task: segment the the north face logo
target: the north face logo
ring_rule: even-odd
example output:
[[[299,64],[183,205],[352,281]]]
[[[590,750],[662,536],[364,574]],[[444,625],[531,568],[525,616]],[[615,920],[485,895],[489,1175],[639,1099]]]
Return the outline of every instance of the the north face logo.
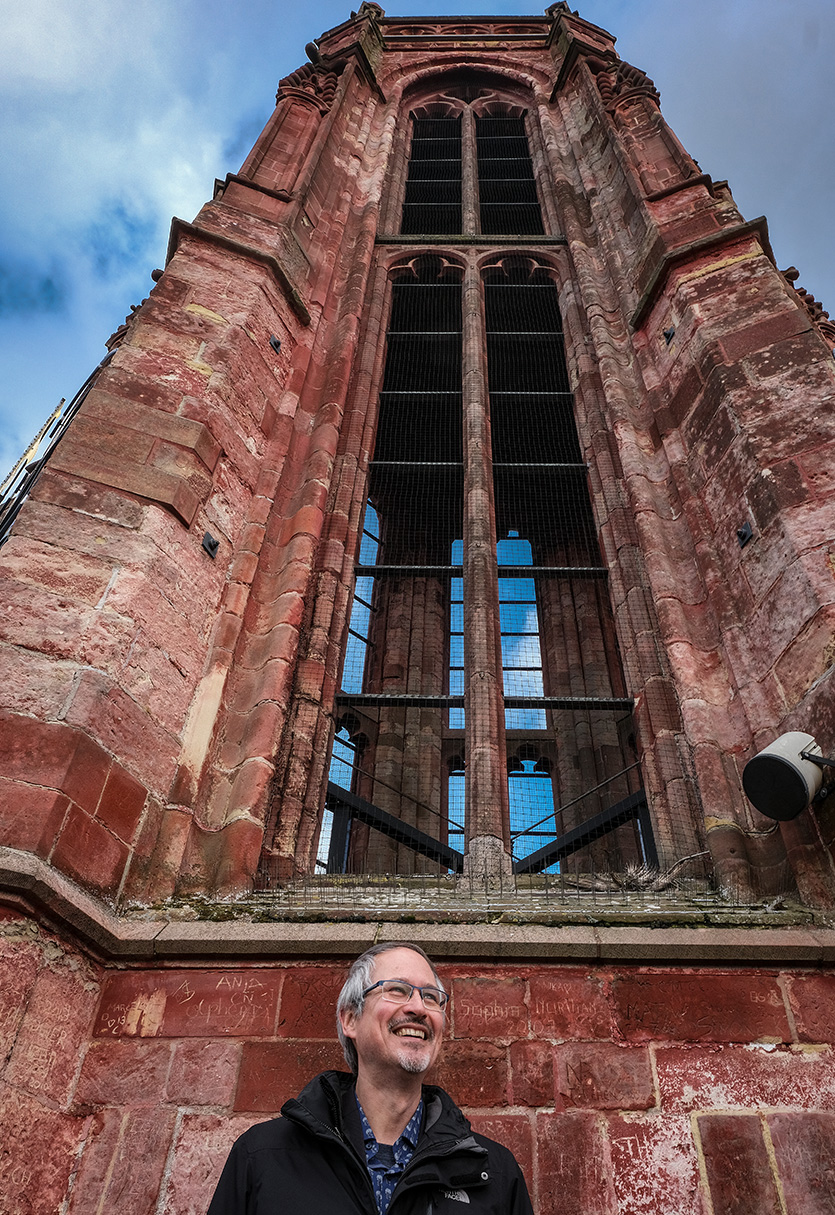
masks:
[[[444,1192],[444,1197],[450,1200],[463,1202],[469,1204],[470,1200],[466,1191],[460,1190],[448,1190]]]

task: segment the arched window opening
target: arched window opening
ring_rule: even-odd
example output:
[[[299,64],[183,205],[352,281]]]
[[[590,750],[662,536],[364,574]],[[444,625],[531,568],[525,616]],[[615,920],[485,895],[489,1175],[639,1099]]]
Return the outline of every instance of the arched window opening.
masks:
[[[555,807],[551,761],[530,744],[522,744],[508,757],[508,773],[512,853],[518,859],[526,857],[556,836]],[[559,861],[544,867],[545,872],[559,872]]]
[[[508,755],[517,759],[552,756],[546,781],[543,767],[510,767],[511,831],[516,862],[532,857],[546,843],[540,833],[547,828],[555,841],[619,804],[641,787],[635,749],[628,744],[631,720],[606,584],[607,574],[600,554],[566,366],[557,290],[549,270],[529,257],[506,255],[485,270],[484,294],[496,520],[503,669]],[[581,867],[617,868],[644,857],[638,823],[631,821],[573,850],[571,864]],[[552,803],[542,814],[520,810],[523,788]],[[543,735],[551,742],[543,750]]]
[[[522,107],[494,99],[491,90],[473,84],[447,88],[444,98],[411,111],[411,137],[400,232],[404,235],[544,235],[544,227]]]
[[[442,258],[427,254],[396,267],[392,275],[392,300],[375,444],[369,472],[369,501],[356,570],[355,595],[337,710],[362,715],[368,740],[352,799],[342,796],[339,804],[354,817],[347,862],[351,868],[372,872],[409,873],[456,866],[443,854],[434,855],[427,838],[445,844],[447,832],[443,759],[444,720],[449,700],[445,654],[453,567],[449,557],[452,538],[461,534],[463,487],[462,442],[461,269]],[[328,799],[331,808],[342,795],[335,791]]]

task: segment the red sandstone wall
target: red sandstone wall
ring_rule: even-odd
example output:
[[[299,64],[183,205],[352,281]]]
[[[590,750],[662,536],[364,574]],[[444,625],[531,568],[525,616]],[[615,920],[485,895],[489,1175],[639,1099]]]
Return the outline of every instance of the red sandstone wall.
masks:
[[[458,964],[441,968],[453,991],[449,1044],[436,1077],[464,1107],[476,1127],[513,1147],[526,1173],[538,1215],[564,1210],[589,1215],[687,1215],[710,1211],[741,1215],[817,1215],[830,1209],[835,1158],[835,973],[742,969],[690,970]],[[7,1215],[89,1215],[104,1210],[126,1215],[202,1215],[232,1139],[254,1122],[269,1117],[318,1070],[341,1063],[331,1012],[345,966],[304,960],[285,965],[102,970],[13,915],[2,924],[0,1010],[0,1209]]]

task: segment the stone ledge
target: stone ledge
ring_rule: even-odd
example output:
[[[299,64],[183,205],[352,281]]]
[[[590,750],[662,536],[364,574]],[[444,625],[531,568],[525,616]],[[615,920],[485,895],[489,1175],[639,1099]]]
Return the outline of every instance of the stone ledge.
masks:
[[[233,960],[267,961],[279,957],[353,957],[376,941],[407,938],[424,946],[437,960],[609,962],[692,966],[697,964],[810,967],[835,964],[835,929],[823,926],[774,928],[650,927],[551,926],[537,923],[437,922],[416,923],[407,917],[333,921],[322,915],[313,920],[294,917],[268,923],[237,917],[231,904],[216,905],[214,910],[231,918],[178,920],[149,910],[146,918],[121,916],[34,855],[9,848],[0,848],[0,900],[64,935],[70,935],[99,960],[116,963]]]
[[[177,250],[181,237],[185,235],[201,239],[242,257],[259,262],[268,268],[296,316],[304,326],[310,325],[312,319],[309,311],[299,292],[279,260],[274,254],[200,224],[190,223],[175,216],[172,220],[166,260],[166,266]]]

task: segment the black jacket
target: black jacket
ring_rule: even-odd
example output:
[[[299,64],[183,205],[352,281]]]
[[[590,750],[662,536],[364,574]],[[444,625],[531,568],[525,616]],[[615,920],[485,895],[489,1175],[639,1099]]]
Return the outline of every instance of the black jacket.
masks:
[[[377,1209],[366,1162],[352,1075],[331,1071],[317,1076],[297,1098],[284,1104],[280,1118],[254,1126],[236,1141],[228,1158],[207,1215],[376,1215]],[[533,1215],[523,1175],[512,1153],[500,1144],[472,1132],[462,1113],[442,1089],[425,1085],[423,1092],[425,1103],[424,1124],[416,1151],[397,1183],[389,1209],[390,1215]]]

